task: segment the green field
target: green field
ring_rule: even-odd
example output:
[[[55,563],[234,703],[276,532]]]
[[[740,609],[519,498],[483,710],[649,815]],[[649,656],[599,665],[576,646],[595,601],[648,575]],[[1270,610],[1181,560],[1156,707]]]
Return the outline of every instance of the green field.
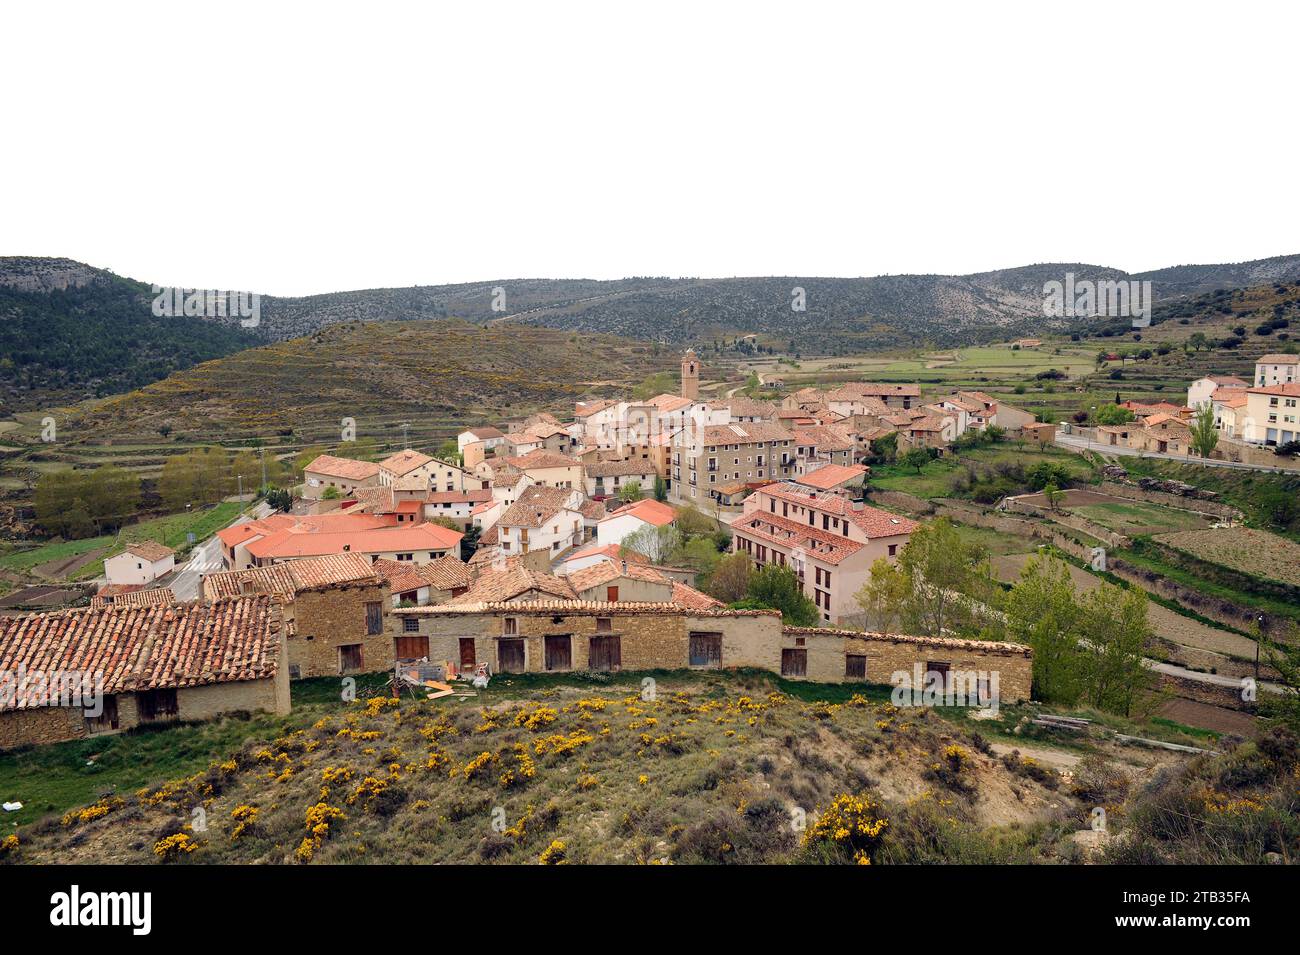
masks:
[[[36,567],[52,561],[84,554],[102,548],[108,548],[103,557],[110,557],[122,551],[129,542],[151,539],[178,550],[186,547],[187,533],[194,532],[197,541],[201,541],[234,520],[240,512],[242,506],[236,502],[223,502],[209,508],[159,517],[126,526],[117,534],[72,541],[59,541],[32,548],[12,551],[0,557],[0,568],[27,573]],[[103,574],[103,561],[102,557],[85,565],[73,575],[73,579],[92,579]]]
[[[1087,459],[1071,452],[1057,449],[1032,447],[1010,443],[1001,443],[994,446],[959,450],[929,462],[920,471],[897,463],[871,467],[870,487],[907,493],[926,499],[953,496],[953,479],[969,465],[979,471],[1019,465],[1027,469],[1041,463],[1047,463],[1061,467],[1078,483],[1094,483],[1097,477]]]
[[[1195,514],[1155,504],[1140,502],[1114,502],[1071,507],[1070,511],[1111,530],[1129,536],[1148,535],[1170,531],[1199,530],[1208,526],[1204,519]]]

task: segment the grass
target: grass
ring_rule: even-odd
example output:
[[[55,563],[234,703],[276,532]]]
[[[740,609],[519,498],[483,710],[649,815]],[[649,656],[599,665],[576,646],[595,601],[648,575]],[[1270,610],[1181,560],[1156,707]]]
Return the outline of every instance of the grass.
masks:
[[[990,470],[1003,466],[1022,466],[1027,469],[1041,463],[1048,463],[1063,468],[1076,483],[1096,483],[1096,475],[1090,463],[1081,456],[1064,450],[1023,446],[1007,443],[959,450],[928,462],[920,471],[898,463],[873,466],[869,480],[869,487],[885,490],[899,491],[926,499],[953,496],[952,480],[968,465],[978,471]]]
[[[234,520],[241,511],[239,502],[221,502],[209,508],[163,516],[127,525],[117,534],[71,541],[59,541],[24,550],[15,551],[0,558],[0,567],[19,572],[31,572],[33,568],[52,561],[81,555],[102,548],[109,548],[102,557],[110,557],[122,551],[129,542],[152,539],[179,550],[187,546],[187,533],[193,532],[197,541],[202,541]],[[103,558],[88,563],[73,573],[73,579],[92,579],[103,574]]]
[[[1007,533],[991,529],[958,523],[952,525],[964,543],[977,544],[985,549],[990,556],[997,556],[1030,552],[1036,548],[1038,542],[1027,536]]]
[[[116,783],[115,796],[67,825],[48,819],[22,829],[17,862],[155,862],[154,843],[176,833],[200,842],[190,862],[486,862],[536,863],[549,849],[569,862],[795,862],[835,858],[834,846],[804,846],[791,820],[793,806],[813,820],[839,794],[883,790],[875,799],[892,821],[882,849],[888,859],[911,858],[911,814],[929,807],[946,818],[944,839],[961,837],[937,855],[1041,862],[1055,851],[1037,838],[1064,810],[1042,783],[1015,776],[962,730],[934,710],[889,707],[884,688],[790,684],[759,672],[622,674],[603,680],[540,674],[497,679],[480,702],[375,699],[369,703],[311,702],[287,717],[213,723],[210,737],[193,736],[202,729],[176,727],[94,743],[144,755],[128,773],[123,760],[100,754],[97,788],[77,779],[86,802]],[[73,744],[25,753],[23,782],[41,787],[40,764],[76,776],[80,753]],[[311,808],[322,801],[341,813],[313,838],[305,822]],[[67,787],[36,792],[58,810],[81,805]],[[302,688],[312,698],[336,695],[338,682],[327,679]],[[235,819],[254,806],[254,825],[236,837]],[[187,740],[184,752],[152,744],[171,738]],[[199,806],[208,826],[189,828]]]
[[[1291,602],[1244,591],[1208,580],[1160,559],[1157,552],[1152,548],[1143,546],[1143,541],[1135,541],[1133,548],[1117,551],[1113,555],[1133,565],[1153,572],[1192,589],[1233,603],[1257,608],[1279,616],[1300,620],[1300,608]]]
[[[1094,504],[1071,507],[1069,511],[1117,532],[1131,536],[1159,533],[1166,531],[1199,530],[1206,526],[1205,520],[1197,515],[1156,504],[1141,502],[1102,502]]]

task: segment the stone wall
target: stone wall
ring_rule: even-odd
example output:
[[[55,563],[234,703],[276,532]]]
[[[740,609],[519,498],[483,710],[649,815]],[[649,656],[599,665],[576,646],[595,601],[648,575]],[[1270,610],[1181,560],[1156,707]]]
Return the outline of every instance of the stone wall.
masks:
[[[297,677],[331,676],[340,674],[339,646],[361,644],[363,648],[363,671],[379,671],[392,668],[395,662],[393,639],[386,622],[391,599],[386,585],[354,584],[300,592],[286,607],[286,619],[292,621],[292,632],[288,639],[287,659],[290,666],[297,668]],[[384,616],[380,634],[366,634],[366,603],[380,602]]]
[[[435,607],[394,611],[394,618],[399,621],[409,615],[419,620],[420,633],[429,636],[431,662],[460,661],[460,639],[474,639],[476,663],[490,663],[493,672],[500,672],[497,647],[506,630],[507,617],[525,647],[525,671],[545,671],[545,636],[571,636],[571,670],[587,670],[592,636],[616,635],[620,641],[622,670],[688,669],[690,637],[693,633],[721,634],[721,668],[758,668],[781,674],[783,649],[807,650],[806,679],[814,682],[845,683],[847,653],[867,656],[866,682],[885,684],[896,670],[911,672],[916,664],[941,661],[956,669],[999,673],[1001,700],[1012,703],[1031,697],[1032,653],[1028,647],[968,640],[942,640],[831,629],[783,628],[778,613],[697,613],[617,608],[616,604],[608,609],[546,610],[492,608],[476,613],[439,610]],[[597,630],[601,619],[608,620],[608,630]]]
[[[1239,521],[1243,515],[1238,509],[1219,502],[1181,496],[1164,492],[1146,490],[1136,486],[1109,481],[1102,481],[1097,490],[1101,493],[1136,501],[1158,504],[1226,520]]]

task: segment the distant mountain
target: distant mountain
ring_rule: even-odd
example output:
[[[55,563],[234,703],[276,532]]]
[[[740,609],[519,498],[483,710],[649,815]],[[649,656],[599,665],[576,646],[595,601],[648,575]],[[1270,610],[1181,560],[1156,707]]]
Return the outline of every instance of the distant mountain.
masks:
[[[157,318],[151,313],[151,287],[66,259],[0,258],[0,412],[12,412],[124,392],[159,380],[176,371],[247,348],[262,339],[239,328],[195,318]]]
[[[520,279],[452,285],[349,291],[302,297],[262,296],[260,328],[240,329],[238,318],[152,319],[148,287],[67,259],[0,258],[0,344],[19,348],[23,360],[0,370],[0,384],[11,407],[27,407],[51,394],[108,394],[161,378],[170,371],[255,344],[297,338],[335,324],[460,318],[481,325],[522,324],[617,335],[672,344],[725,342],[752,334],[760,345],[811,355],[923,345],[942,346],[1080,329],[1092,323],[1075,319],[1048,320],[1043,314],[1043,284],[1072,272],[1078,280],[1149,279],[1160,304],[1224,289],[1300,280],[1300,254],[1235,264],[1178,266],[1137,274],[1089,264],[1039,264],[970,275],[895,275],[866,278],[784,277],[707,279],[699,278],[636,277],[613,281]],[[804,311],[793,307],[801,289]]]

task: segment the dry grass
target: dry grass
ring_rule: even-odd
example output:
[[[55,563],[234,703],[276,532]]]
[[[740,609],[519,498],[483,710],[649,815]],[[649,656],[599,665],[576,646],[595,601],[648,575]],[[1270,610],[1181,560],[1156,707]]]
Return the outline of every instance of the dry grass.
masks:
[[[1260,578],[1300,586],[1300,545],[1280,536],[1261,530],[1245,527],[1232,527],[1161,535],[1155,539],[1167,546],[1202,560],[1223,566]]]
[[[1036,861],[1053,853],[1056,826],[1074,827],[1060,794],[1037,780],[1010,772],[975,739],[932,711],[904,710],[856,696],[841,703],[805,702],[778,691],[769,677],[719,674],[664,677],[650,700],[625,688],[560,685],[516,692],[487,706],[381,698],[357,703],[272,740],[252,741],[188,778],[160,784],[30,827],[9,858],[24,862],[347,863],[569,862],[574,863],[781,862],[828,858],[827,851],[803,846],[799,819],[811,823],[840,794],[872,793],[887,820],[878,860]]]

